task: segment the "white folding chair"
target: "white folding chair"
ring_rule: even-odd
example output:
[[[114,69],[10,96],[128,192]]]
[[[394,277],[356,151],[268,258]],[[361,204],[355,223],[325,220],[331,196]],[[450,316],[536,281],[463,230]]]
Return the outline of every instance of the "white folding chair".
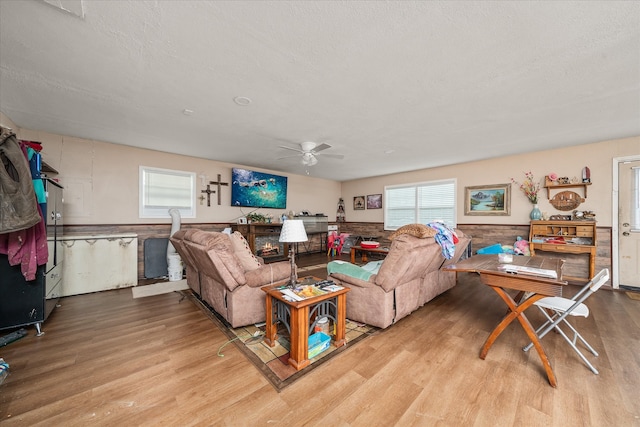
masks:
[[[536,333],[541,340],[548,332],[554,329],[566,340],[573,349],[595,374],[598,374],[597,369],[591,364],[577,347],[575,342],[579,339],[597,358],[598,354],[593,348],[577,331],[566,319],[567,315],[576,316],[588,317],[589,313],[589,309],[583,302],[603,285],[609,278],[609,269],[605,268],[597,274],[574,296],[570,299],[561,297],[545,297],[539,300],[534,303],[546,317],[547,321],[536,330]],[[570,339],[560,327],[561,322],[565,324],[570,328],[573,333],[573,339]],[[530,343],[522,349],[527,352],[534,344]]]

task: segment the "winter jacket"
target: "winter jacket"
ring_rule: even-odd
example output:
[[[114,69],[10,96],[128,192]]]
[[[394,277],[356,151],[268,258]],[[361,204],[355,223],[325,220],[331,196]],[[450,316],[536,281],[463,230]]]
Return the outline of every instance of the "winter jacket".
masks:
[[[28,161],[25,152],[18,142],[13,132],[9,128],[0,127],[0,234],[26,229],[35,225],[42,220],[39,212]]]

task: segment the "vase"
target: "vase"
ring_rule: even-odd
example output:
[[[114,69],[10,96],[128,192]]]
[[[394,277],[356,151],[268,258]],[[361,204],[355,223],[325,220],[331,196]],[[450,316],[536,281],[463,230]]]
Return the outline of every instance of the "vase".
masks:
[[[539,209],[537,204],[535,204],[534,203],[533,208],[530,213],[530,219],[533,220],[539,220],[542,218],[542,214],[540,210]]]

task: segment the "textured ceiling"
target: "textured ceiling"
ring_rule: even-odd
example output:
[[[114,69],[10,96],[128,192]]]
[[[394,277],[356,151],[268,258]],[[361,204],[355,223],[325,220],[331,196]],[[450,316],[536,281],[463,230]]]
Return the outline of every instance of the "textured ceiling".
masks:
[[[277,147],[311,141],[333,145],[326,153],[345,155],[343,159],[321,157],[317,165],[307,168],[310,175],[339,181],[631,136],[640,135],[640,1],[589,1],[571,2],[405,1],[401,2],[279,1],[158,1],[0,0],[0,110],[20,127],[224,161],[303,175],[306,169],[297,158],[277,160],[293,153]],[[233,102],[235,97],[249,97],[252,102],[244,107]],[[69,13],[51,5],[64,2]]]

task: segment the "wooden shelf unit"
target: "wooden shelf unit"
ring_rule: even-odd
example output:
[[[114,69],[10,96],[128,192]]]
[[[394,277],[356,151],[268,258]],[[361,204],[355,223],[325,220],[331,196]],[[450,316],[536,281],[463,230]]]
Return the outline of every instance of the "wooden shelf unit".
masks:
[[[589,254],[589,271],[587,280],[591,279],[595,273],[596,247],[596,221],[531,221],[529,237],[531,256],[535,256],[535,250],[561,253],[582,254]],[[552,239],[561,237],[568,242],[576,238],[590,239],[592,244],[565,243],[552,243]],[[584,278],[565,276],[565,280],[585,281]]]
[[[587,199],[587,186],[591,185],[591,182],[580,183],[564,184],[560,184],[554,183],[547,175],[545,178],[545,183],[544,187],[546,188],[547,192],[547,198],[551,200],[550,193],[550,189],[563,190],[569,188],[583,188],[584,192],[584,198]]]

